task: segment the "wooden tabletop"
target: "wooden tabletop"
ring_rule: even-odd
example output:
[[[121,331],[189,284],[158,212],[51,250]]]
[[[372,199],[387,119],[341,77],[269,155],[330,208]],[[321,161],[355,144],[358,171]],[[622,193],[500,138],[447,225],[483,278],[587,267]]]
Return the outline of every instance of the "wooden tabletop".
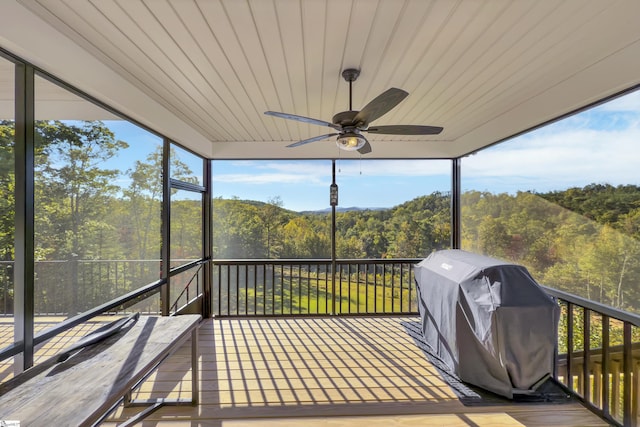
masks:
[[[132,387],[170,352],[186,341],[197,327],[201,318],[198,314],[172,317],[141,316],[134,325],[98,343],[84,349],[67,360],[49,367],[18,386],[8,389],[0,398],[0,420],[16,420],[27,426],[74,425],[85,425],[97,420],[118,401]]]

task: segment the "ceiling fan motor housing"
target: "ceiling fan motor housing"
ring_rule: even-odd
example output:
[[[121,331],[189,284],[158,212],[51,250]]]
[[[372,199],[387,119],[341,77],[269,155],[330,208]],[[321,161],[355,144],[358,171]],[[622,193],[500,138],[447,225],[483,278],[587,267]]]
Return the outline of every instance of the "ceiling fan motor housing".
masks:
[[[349,68],[342,71],[342,76],[347,82],[351,82],[355,81],[358,77],[360,73],[360,70],[358,69]]]
[[[354,119],[356,115],[357,115],[359,111],[344,111],[338,113],[334,115],[332,119],[332,123],[344,127],[358,127],[359,123],[354,123]]]

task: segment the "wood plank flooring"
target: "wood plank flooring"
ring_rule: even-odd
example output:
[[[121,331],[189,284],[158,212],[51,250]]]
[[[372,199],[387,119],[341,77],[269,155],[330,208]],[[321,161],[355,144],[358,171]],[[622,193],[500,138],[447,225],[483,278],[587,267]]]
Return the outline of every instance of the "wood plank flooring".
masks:
[[[201,376],[200,406],[194,407],[165,407],[151,415],[140,426],[296,427],[301,426],[318,427],[353,426],[357,427],[460,426],[482,427],[489,426],[604,426],[609,425],[577,403],[556,405],[542,404],[508,404],[496,406],[463,406],[407,332],[407,322],[416,322],[415,317],[328,317],[316,318],[298,317],[259,319],[206,319],[199,331]],[[159,368],[133,397],[190,397],[190,348],[188,343]],[[111,425],[130,416],[132,409],[119,408],[104,425]]]
[[[80,339],[105,324],[114,320],[115,316],[98,316],[71,329],[63,333],[58,335],[44,343],[36,346],[34,357],[34,363],[37,364],[57,354],[67,348]],[[14,321],[12,317],[0,318],[0,348],[4,348],[10,345],[14,342]],[[37,334],[55,326],[66,319],[66,317],[56,316],[39,316],[35,318],[34,334]],[[14,362],[13,357],[0,362],[0,382],[6,381],[12,378],[14,374]]]

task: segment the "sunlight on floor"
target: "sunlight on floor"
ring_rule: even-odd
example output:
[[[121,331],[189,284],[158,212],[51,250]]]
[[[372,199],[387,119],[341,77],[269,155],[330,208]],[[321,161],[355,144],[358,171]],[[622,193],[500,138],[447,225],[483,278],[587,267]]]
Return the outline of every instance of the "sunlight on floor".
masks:
[[[214,326],[215,358],[219,376],[212,386],[219,391],[219,403],[222,407],[231,406],[322,404],[398,401],[450,400],[456,397],[431,365],[424,363],[424,356],[409,337],[398,335],[395,329],[389,330],[385,322],[398,326],[398,319],[378,319],[373,323],[366,319],[327,319],[288,319],[255,321],[229,320],[218,321]]]
[[[56,336],[45,343],[37,346],[34,356],[34,363],[36,364],[45,360],[57,354],[83,337],[106,323],[115,319],[111,316],[100,316],[81,324],[63,333]],[[4,348],[10,345],[14,342],[14,321],[12,317],[0,318],[0,349]],[[34,331],[35,335],[57,325],[68,318],[64,317],[48,316],[41,317],[36,317]],[[0,382],[3,382],[13,377],[14,373],[14,359],[12,358],[0,362]]]

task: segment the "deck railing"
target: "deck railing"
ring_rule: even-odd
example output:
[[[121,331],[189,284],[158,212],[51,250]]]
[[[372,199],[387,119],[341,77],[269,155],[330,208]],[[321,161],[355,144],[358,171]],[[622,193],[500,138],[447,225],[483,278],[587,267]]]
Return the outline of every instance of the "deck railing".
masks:
[[[154,282],[160,278],[160,260],[80,260],[74,258],[66,260],[36,261],[34,266],[35,272],[35,314],[40,315],[59,315],[66,316],[84,312],[148,283]],[[1,261],[0,266],[0,315],[11,315],[13,311],[13,261]]]
[[[160,279],[161,260],[157,259],[133,260],[81,260],[76,258],[68,260],[35,261],[35,290],[35,314],[39,316],[67,316],[81,313],[115,299],[144,285]],[[193,270],[174,275],[171,280],[171,310],[175,311],[193,297],[202,292],[202,264],[197,264]],[[13,261],[0,261],[0,316],[11,316],[13,312]],[[156,300],[147,306],[136,306],[138,310],[148,314],[160,314],[160,308]],[[172,267],[187,264],[194,260],[174,260]]]
[[[201,300],[203,295],[202,282],[204,266],[209,263],[205,260],[181,260],[173,259],[169,273],[169,279],[161,278],[144,285],[138,280],[132,280],[132,275],[126,271],[159,274],[160,260],[90,260],[52,261],[36,262],[35,269],[36,288],[35,297],[35,316],[52,315],[67,317],[55,325],[37,333],[28,347],[32,348],[95,317],[106,313],[115,314],[126,314],[134,312],[156,315],[162,314],[160,294],[162,288],[169,289],[169,298],[174,297],[174,304],[169,306],[169,315],[187,309],[191,300]],[[12,318],[14,314],[13,262],[0,262],[0,307],[4,310],[0,315]],[[17,341],[5,347],[0,346],[0,362],[26,351],[25,341]],[[78,307],[90,305],[86,300],[78,300],[79,295],[99,295],[98,302],[82,312],[78,312]],[[55,307],[53,314],[48,308],[43,312],[41,307]]]
[[[264,316],[287,315],[350,314],[416,314],[417,310],[413,266],[420,259],[373,259],[369,260],[336,260],[334,273],[331,260],[213,260],[214,295],[213,310],[215,316]]]
[[[332,264],[330,260],[214,260],[214,315],[225,316],[311,314],[417,314],[413,269],[413,265],[421,259],[401,259],[336,260],[335,281],[332,275]],[[73,260],[39,261],[35,263],[36,281],[35,313],[39,315],[67,315],[90,309],[135,288],[139,283],[149,283],[159,278],[160,260]],[[202,289],[202,266],[194,274],[190,273],[172,283],[172,312],[189,300],[191,295],[198,295]],[[13,303],[13,262],[0,262],[0,315],[11,315]]]
[[[561,307],[561,318],[559,328],[559,352],[556,365],[556,378],[581,398],[587,407],[616,425],[629,426],[640,426],[640,316],[635,314],[618,310],[577,296],[553,289],[545,288],[548,293],[558,299]]]
[[[211,263],[213,282],[212,310],[215,316],[245,316],[395,314],[417,314],[413,267],[420,259],[372,259],[368,260],[276,260],[215,260]],[[583,400],[585,405],[615,425],[626,426],[640,426],[640,316],[619,310],[551,288],[544,289],[557,299],[561,307],[556,368],[555,377]],[[36,262],[37,289],[36,314],[68,313],[70,299],[77,309],[117,293],[158,276],[158,260],[118,260],[112,261],[69,261]],[[178,297],[172,311],[195,295],[201,294],[204,264],[196,263],[195,268],[184,272],[184,277],[175,276],[173,297]],[[11,262],[0,262],[0,315],[11,315],[13,304],[13,266]],[[73,283],[78,289],[69,290],[69,283]],[[159,282],[149,286],[157,291]],[[75,292],[75,297],[69,297],[68,292]]]

